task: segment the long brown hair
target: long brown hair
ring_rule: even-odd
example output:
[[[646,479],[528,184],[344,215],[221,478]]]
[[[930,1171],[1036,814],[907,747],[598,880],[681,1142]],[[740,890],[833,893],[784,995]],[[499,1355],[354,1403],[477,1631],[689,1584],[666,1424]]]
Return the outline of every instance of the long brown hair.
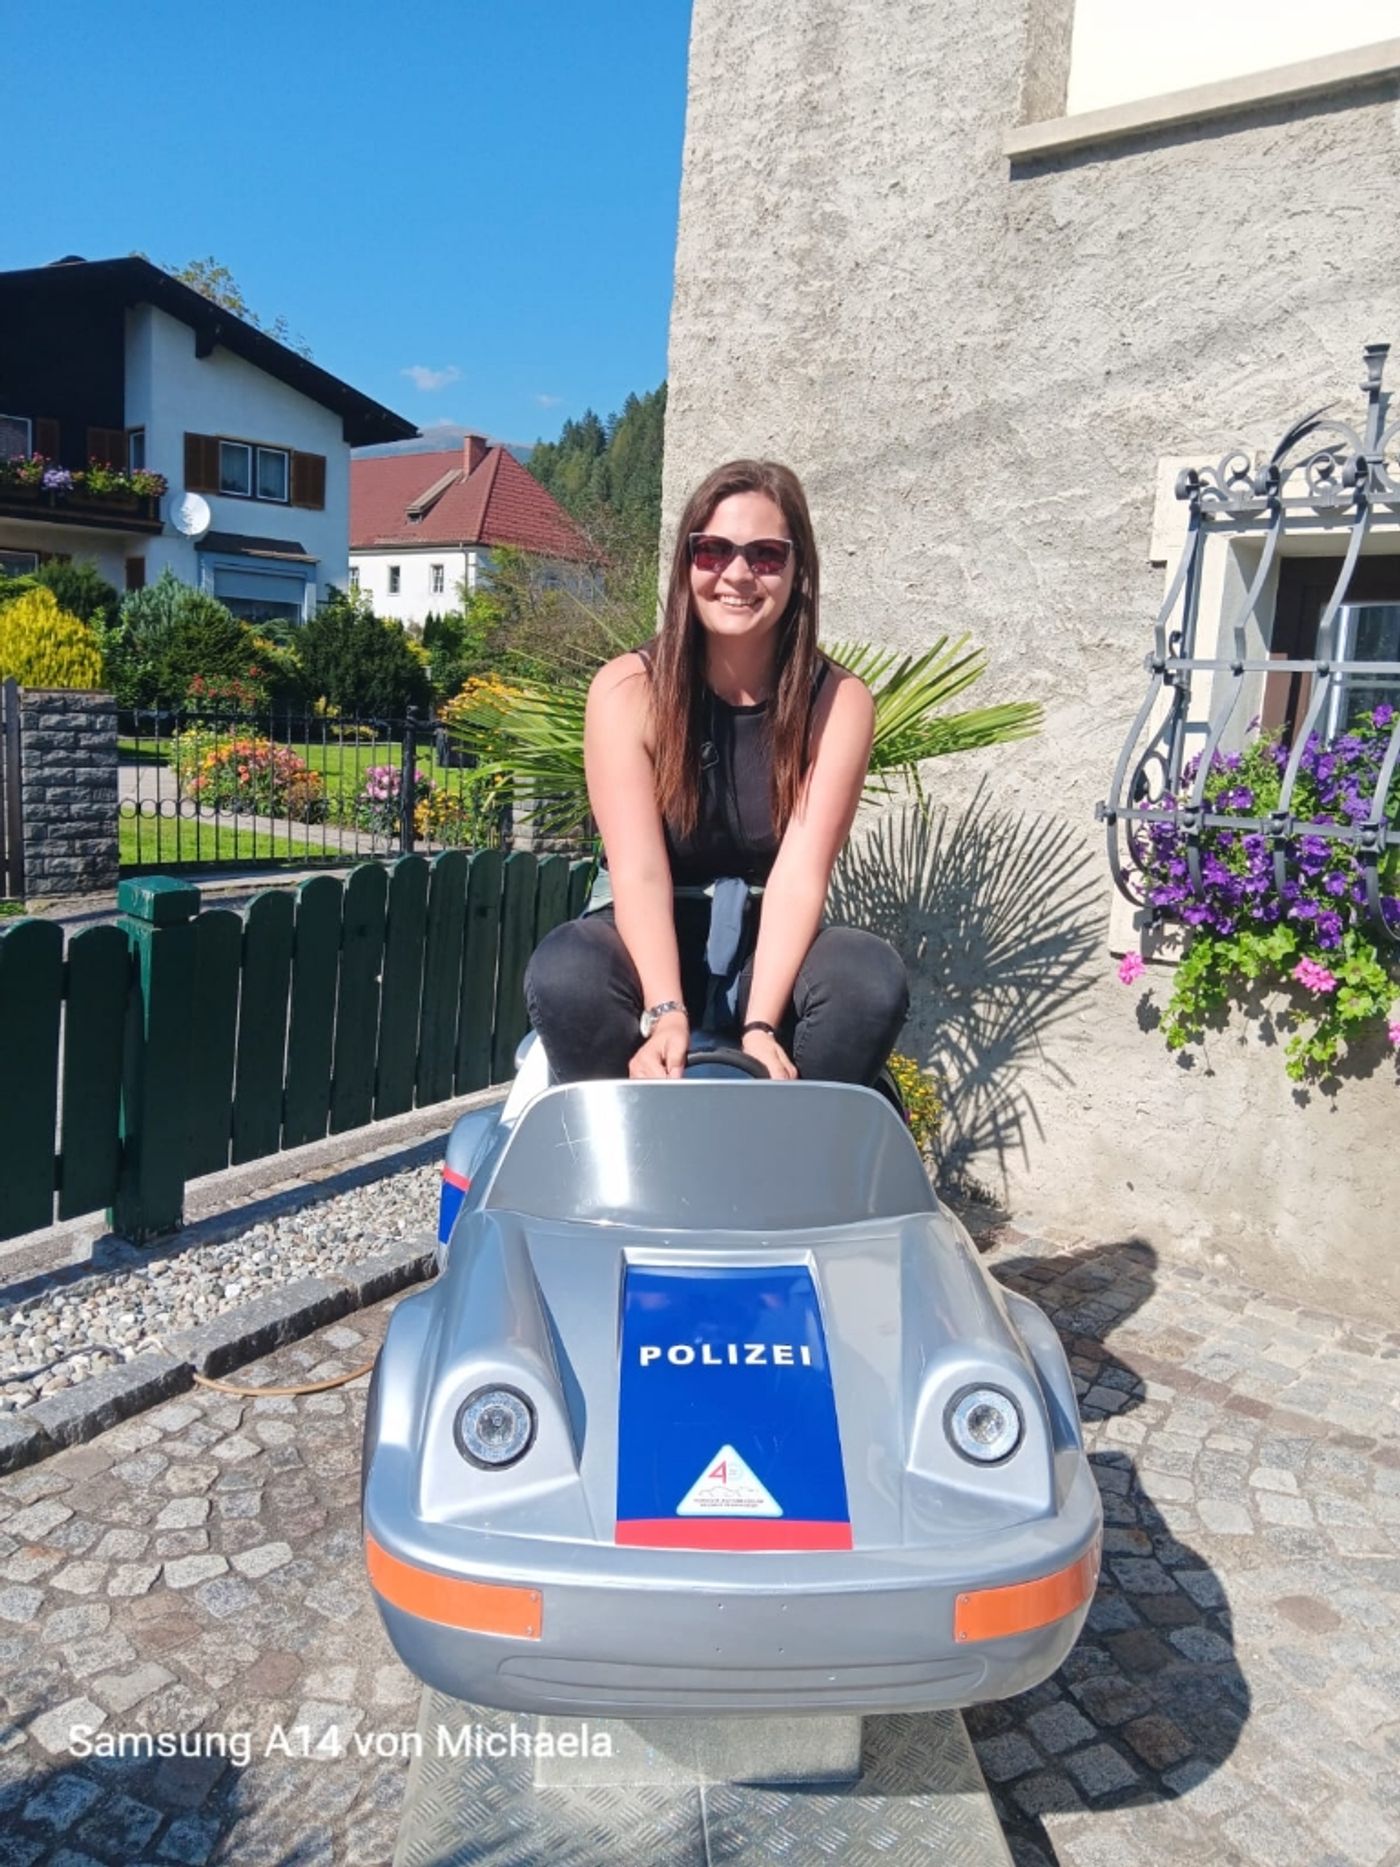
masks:
[[[818,665],[819,563],[806,496],[795,473],[776,462],[740,459],[715,468],[693,491],[678,522],[660,635],[653,647],[651,694],[657,798],[662,814],[682,837],[694,833],[699,818],[701,751],[704,735],[704,631],[691,605],[689,537],[703,530],[719,502],[736,493],[757,492],[769,496],[782,510],[794,545],[795,571],[791,597],[779,623],[774,687],[765,721],[772,745],[772,804],[775,829],[781,834],[799,801],[805,773],[810,712]]]

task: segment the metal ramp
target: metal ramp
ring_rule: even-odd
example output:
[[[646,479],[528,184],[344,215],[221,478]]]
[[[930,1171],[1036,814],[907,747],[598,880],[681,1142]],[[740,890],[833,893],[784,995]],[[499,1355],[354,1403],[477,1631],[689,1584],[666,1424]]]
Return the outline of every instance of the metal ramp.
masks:
[[[392,1867],[543,1867],[546,1862],[581,1867],[742,1867],[777,1858],[797,1867],[828,1861],[847,1867],[900,1867],[936,1861],[942,1867],[1010,1867],[1011,1859],[960,1715],[952,1712],[871,1717],[863,1721],[858,1775],[852,1781],[772,1784],[678,1780],[671,1758],[657,1757],[647,1738],[661,1721],[543,1720],[472,1706],[425,1688]],[[547,1765],[525,1752],[522,1737],[544,1729],[616,1734],[614,1760]],[[744,1748],[744,1724],[761,1746],[765,1720],[723,1723],[723,1739]],[[650,1781],[616,1781],[633,1772],[640,1749],[655,1764]],[[537,1776],[566,1775],[576,1787],[537,1787]],[[518,1754],[485,1754],[512,1744]],[[591,1768],[598,1780],[581,1786]]]

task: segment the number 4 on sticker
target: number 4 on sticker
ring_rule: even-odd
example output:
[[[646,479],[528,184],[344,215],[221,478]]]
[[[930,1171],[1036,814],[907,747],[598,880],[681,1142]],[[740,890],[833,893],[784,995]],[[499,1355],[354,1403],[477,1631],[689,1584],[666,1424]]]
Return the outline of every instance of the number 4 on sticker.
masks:
[[[732,1446],[724,1445],[712,1459],[675,1509],[678,1516],[740,1517],[780,1517],[784,1514],[777,1500]]]

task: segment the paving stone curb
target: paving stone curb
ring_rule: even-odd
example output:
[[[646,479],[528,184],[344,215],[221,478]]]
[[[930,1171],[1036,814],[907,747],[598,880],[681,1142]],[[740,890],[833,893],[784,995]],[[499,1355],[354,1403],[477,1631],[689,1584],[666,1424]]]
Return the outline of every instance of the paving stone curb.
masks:
[[[0,1475],[34,1464],[64,1448],[88,1441],[121,1421],[193,1386],[195,1373],[214,1379],[435,1274],[437,1249],[431,1234],[424,1234],[328,1277],[307,1277],[233,1309],[196,1328],[172,1333],[164,1339],[165,1353],[146,1353],[36,1403],[21,1415],[0,1418]]]

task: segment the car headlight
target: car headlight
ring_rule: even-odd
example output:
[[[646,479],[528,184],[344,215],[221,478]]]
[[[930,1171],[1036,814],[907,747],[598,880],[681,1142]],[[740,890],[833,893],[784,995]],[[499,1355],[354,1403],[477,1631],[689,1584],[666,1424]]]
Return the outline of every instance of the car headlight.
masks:
[[[534,1406],[523,1393],[513,1387],[494,1385],[475,1390],[463,1403],[456,1416],[454,1434],[458,1449],[469,1462],[485,1469],[499,1469],[517,1462],[530,1448],[536,1433],[536,1416]]]
[[[989,1387],[975,1387],[963,1391],[950,1403],[946,1416],[946,1428],[952,1444],[961,1455],[975,1463],[990,1464],[1003,1461],[1015,1451],[1021,1440],[1023,1428],[1020,1411],[1013,1399],[1002,1391]]]

